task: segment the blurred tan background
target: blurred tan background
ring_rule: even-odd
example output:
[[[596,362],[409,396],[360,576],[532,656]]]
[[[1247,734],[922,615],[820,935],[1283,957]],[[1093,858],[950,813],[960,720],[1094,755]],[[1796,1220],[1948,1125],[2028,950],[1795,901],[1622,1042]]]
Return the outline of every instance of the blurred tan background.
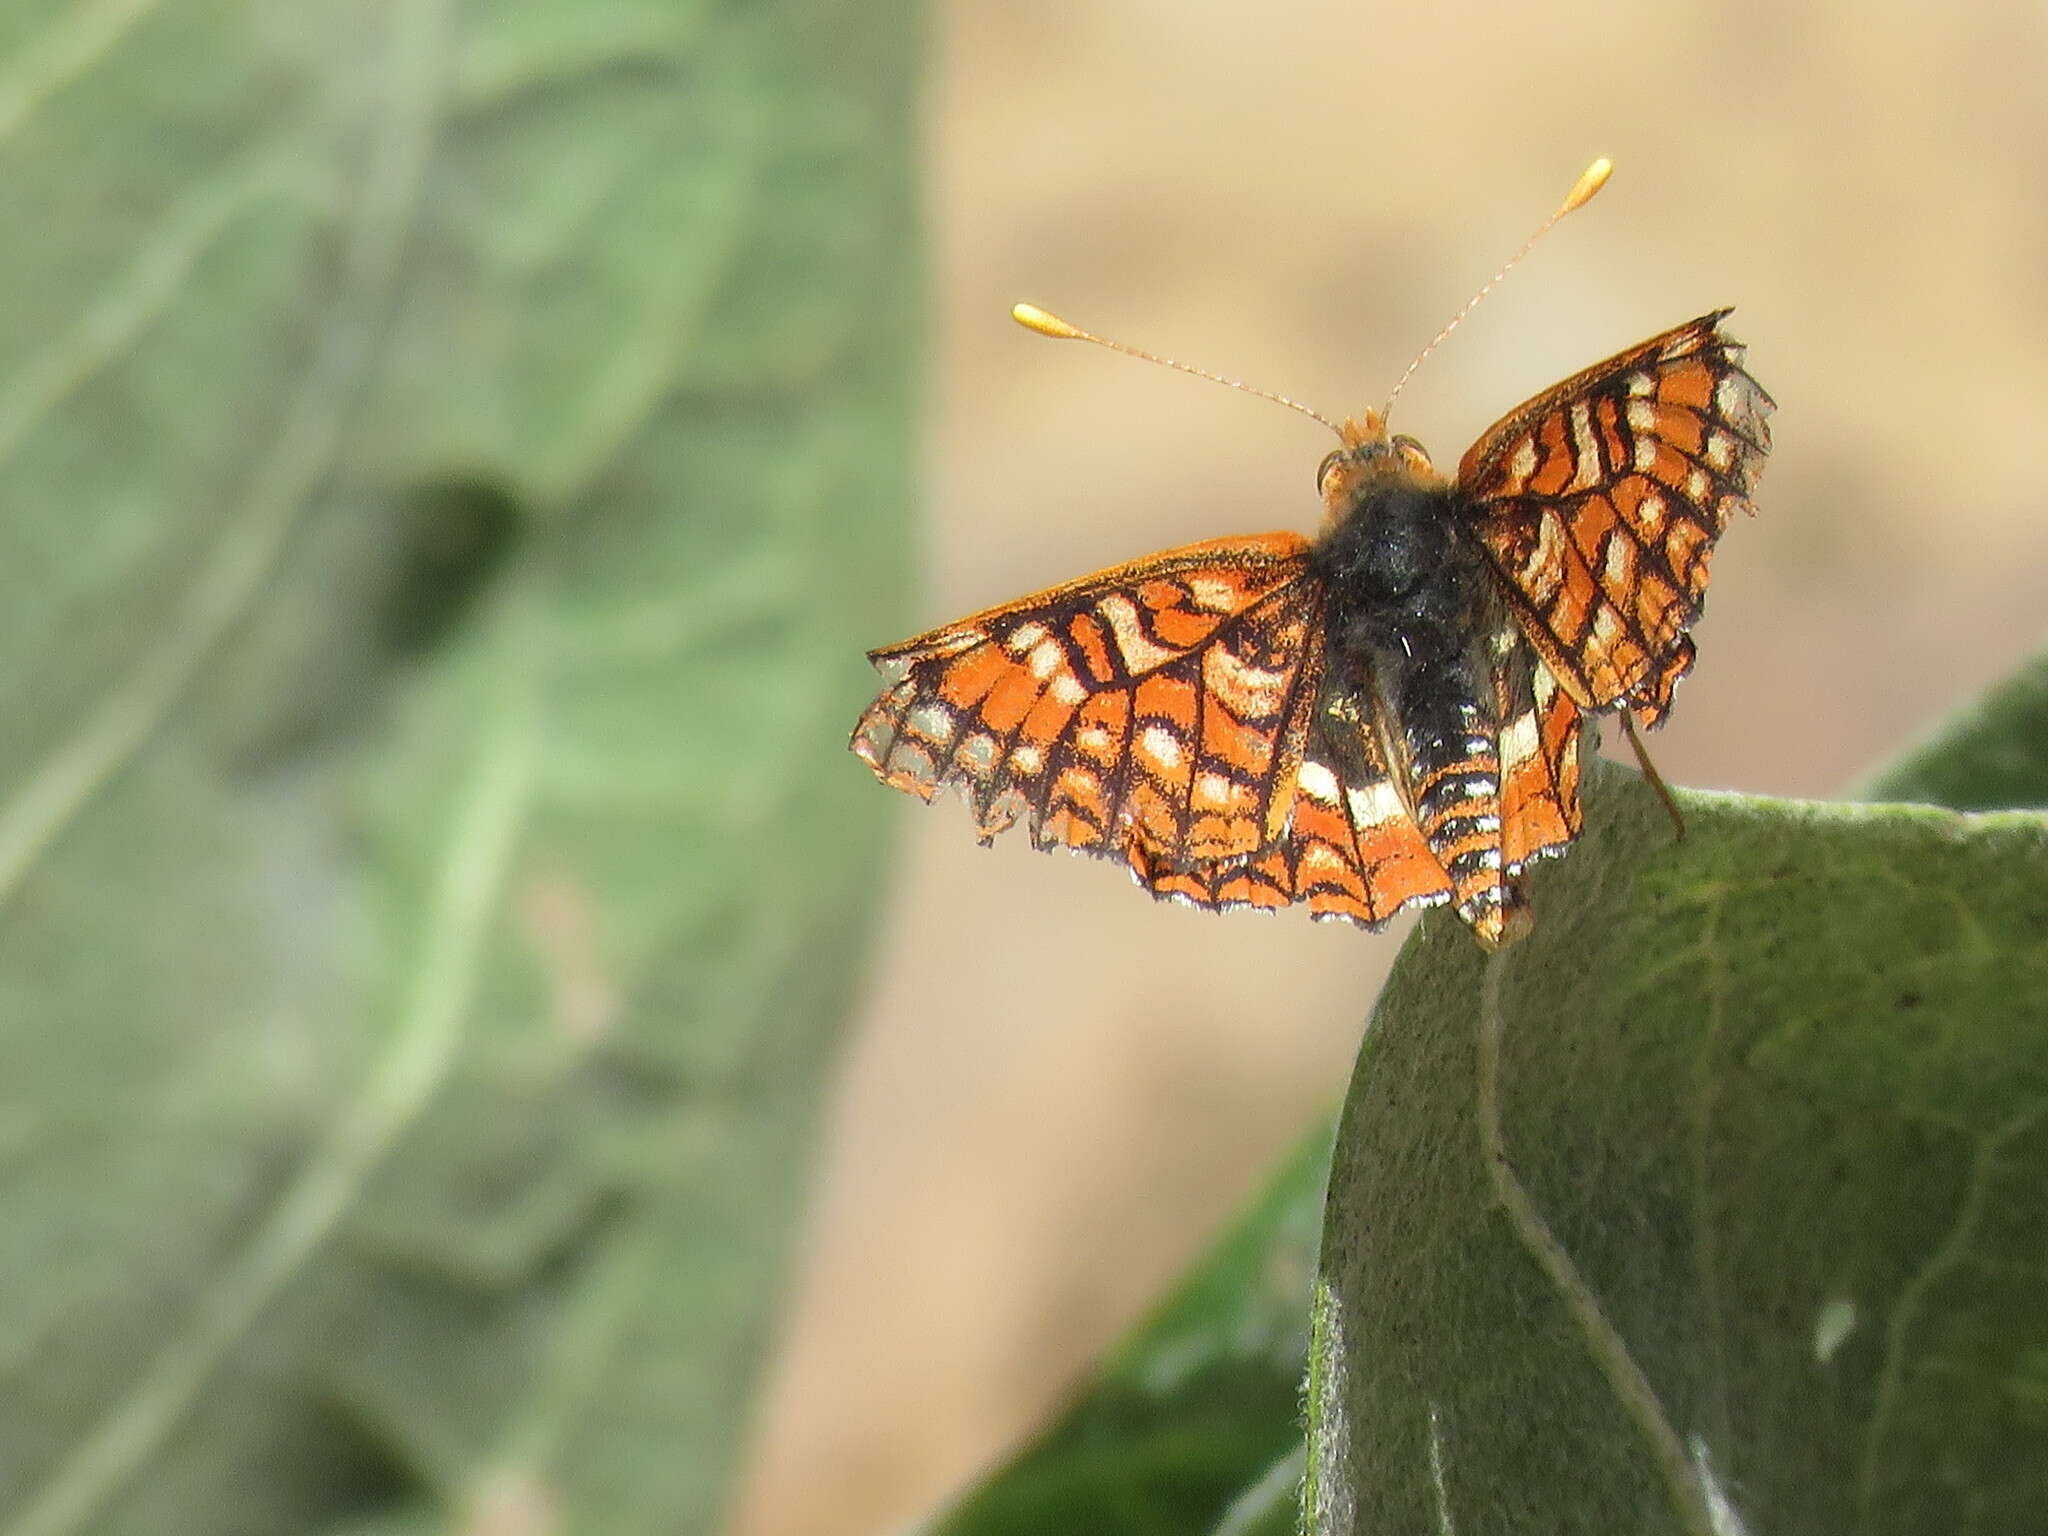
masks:
[[[924,124],[931,273],[926,592],[905,633],[1156,548],[1220,534],[1314,527],[1321,430],[1271,405],[1012,327],[1006,307],[1027,296],[1081,323],[1345,413],[1379,402],[1409,359],[1599,153],[1618,163],[1608,191],[1558,231],[1408,387],[1397,418],[1448,470],[1479,431],[1520,400],[1588,362],[1721,303],[1780,409],[1759,519],[1733,527],[1719,552],[1697,668],[1653,749],[1674,782],[1794,795],[1831,795],[2048,638],[2048,10],[2023,4],[1332,5],[955,0],[935,6]],[[904,805],[893,898],[823,1144],[812,1228],[737,1527],[746,1536],[885,1532],[927,1511],[1039,1422],[1342,1088],[1372,994],[1405,929],[1377,936],[1290,918],[1215,918],[1151,903],[1110,865],[976,845],[956,801]]]

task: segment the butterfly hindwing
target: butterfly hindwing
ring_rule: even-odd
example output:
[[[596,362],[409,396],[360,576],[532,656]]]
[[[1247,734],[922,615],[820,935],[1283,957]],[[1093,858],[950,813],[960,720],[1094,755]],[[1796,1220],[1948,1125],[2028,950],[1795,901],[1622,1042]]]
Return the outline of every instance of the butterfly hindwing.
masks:
[[[1769,445],[1770,398],[1742,368],[1742,347],[1719,332],[1720,310],[1665,333],[1582,372],[1515,410],[1481,437],[1460,463],[1457,483],[1473,523],[1532,641],[1569,697],[1582,708],[1631,707],[1646,724],[1657,723],[1692,656],[1686,632],[1699,615],[1713,546],[1735,511],[1747,509]]]
[[[1509,873],[1517,872],[1533,858],[1562,851],[1578,834],[1582,820],[1578,795],[1581,712],[1538,655],[1525,645],[1504,659],[1497,680],[1500,689],[1502,728],[1500,735],[1502,858]]]
[[[1319,919],[1343,918],[1370,928],[1380,927],[1409,904],[1437,904],[1451,896],[1451,882],[1409,813],[1370,741],[1351,742],[1341,723],[1321,714],[1312,723],[1297,774],[1292,816],[1280,844],[1250,859],[1177,866],[1133,845],[1126,856],[1135,878],[1157,896],[1208,910],[1279,909],[1300,901]]]
[[[968,618],[870,655],[891,685],[860,719],[851,746],[885,782],[929,799],[945,784],[960,787],[985,840],[1023,818],[1037,847],[1065,846],[1117,858],[1133,843],[1174,864],[1245,857],[1271,844],[1284,828],[1321,668],[1322,586],[1308,570],[1306,541],[1291,532],[1214,541],[1155,555]]]
[[[1275,910],[1300,902],[1317,918],[1342,918],[1377,929],[1406,907],[1456,899],[1467,922],[1488,944],[1502,941],[1524,900],[1517,876],[1527,861],[1568,847],[1582,824],[1578,796],[1581,713],[1536,654],[1510,626],[1494,649],[1500,728],[1496,753],[1431,774],[1404,796],[1386,760],[1386,734],[1372,721],[1319,712],[1297,772],[1293,814],[1282,843],[1249,859],[1177,866],[1133,844],[1125,854],[1136,879],[1158,896],[1207,910]]]

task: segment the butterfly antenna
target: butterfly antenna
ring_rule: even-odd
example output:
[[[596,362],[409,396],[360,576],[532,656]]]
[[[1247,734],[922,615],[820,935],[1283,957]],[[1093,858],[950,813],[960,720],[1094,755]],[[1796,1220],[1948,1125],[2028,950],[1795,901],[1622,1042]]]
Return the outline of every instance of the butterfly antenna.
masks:
[[[1027,329],[1052,338],[1087,341],[1117,352],[1217,383],[1289,408],[1317,421],[1342,438],[1342,430],[1323,414],[1294,399],[1090,333],[1032,304],[1019,302],[1011,310],[1012,319]]]
[[[1399,378],[1379,416],[1384,420],[1405,384],[1421,365],[1458,327],[1478,305],[1557,223],[1592,199],[1605,184],[1612,172],[1612,161],[1602,156],[1588,166],[1562,202],[1509,259],[1466,303],[1422,350]]]

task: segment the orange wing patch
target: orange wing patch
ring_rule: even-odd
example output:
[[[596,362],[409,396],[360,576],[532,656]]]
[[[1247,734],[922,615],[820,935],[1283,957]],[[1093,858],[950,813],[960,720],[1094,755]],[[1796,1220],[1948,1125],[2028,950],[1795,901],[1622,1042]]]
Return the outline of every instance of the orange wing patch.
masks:
[[[1693,652],[1685,632],[1700,616],[1712,548],[1736,510],[1747,511],[1769,444],[1770,398],[1742,368],[1742,347],[1719,333],[1722,310],[1675,329],[1582,372],[1516,410],[1481,437],[1460,463],[1458,483],[1478,512],[1475,529],[1499,573],[1530,641],[1580,708],[1629,707],[1648,725],[1659,722]]]
[[[863,714],[850,745],[884,782],[929,800],[946,784],[961,789],[984,842],[1023,818],[1037,847],[1066,846],[1117,858],[1134,845],[1175,864],[1244,857],[1273,844],[1285,827],[1322,669],[1322,587],[1307,571],[1305,539],[1281,532],[1256,538],[1215,540],[1151,557],[991,610],[870,655],[891,685]]]

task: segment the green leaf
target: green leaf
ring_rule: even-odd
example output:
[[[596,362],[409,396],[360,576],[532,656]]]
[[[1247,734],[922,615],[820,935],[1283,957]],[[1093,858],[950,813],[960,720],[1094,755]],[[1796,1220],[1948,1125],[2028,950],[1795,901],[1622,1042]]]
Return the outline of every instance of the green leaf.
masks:
[[[2048,820],[1888,806],[1816,805],[1683,793],[1688,836],[1675,844],[1656,801],[1633,775],[1603,763],[1589,781],[1587,830],[1573,855],[1537,878],[1534,935],[1488,959],[1453,918],[1434,914],[1403,953],[1368,1034],[1339,1131],[1318,1285],[1307,1493],[1312,1531],[1603,1532],[2008,1532],[2030,1526],[2048,1494],[2048,1332],[2041,1239],[2048,1221]]]
[[[1221,1536],[1293,1530],[1301,1472],[1299,1394],[1307,1341],[1308,1307],[1331,1135],[1323,1126],[1297,1147],[1258,1197],[1152,1317],[1123,1344],[1068,1413],[932,1528],[937,1536],[1018,1536],[1053,1531],[1152,1533],[1216,1531]]]
[[[861,648],[895,631],[907,530],[908,10],[793,1],[725,10],[663,0],[241,4],[39,0],[0,20],[0,190],[23,237],[0,248],[0,479],[0,1026],[11,1048],[0,1117],[0,1535],[502,1527],[501,1511],[607,1533],[708,1529],[722,1504],[773,1304],[818,1088],[863,942],[884,801],[842,747],[868,680]]]
[[[1878,775],[1868,787],[1865,798],[1938,804],[1957,810],[1993,810],[2048,806],[2048,652],[2044,652]]]

